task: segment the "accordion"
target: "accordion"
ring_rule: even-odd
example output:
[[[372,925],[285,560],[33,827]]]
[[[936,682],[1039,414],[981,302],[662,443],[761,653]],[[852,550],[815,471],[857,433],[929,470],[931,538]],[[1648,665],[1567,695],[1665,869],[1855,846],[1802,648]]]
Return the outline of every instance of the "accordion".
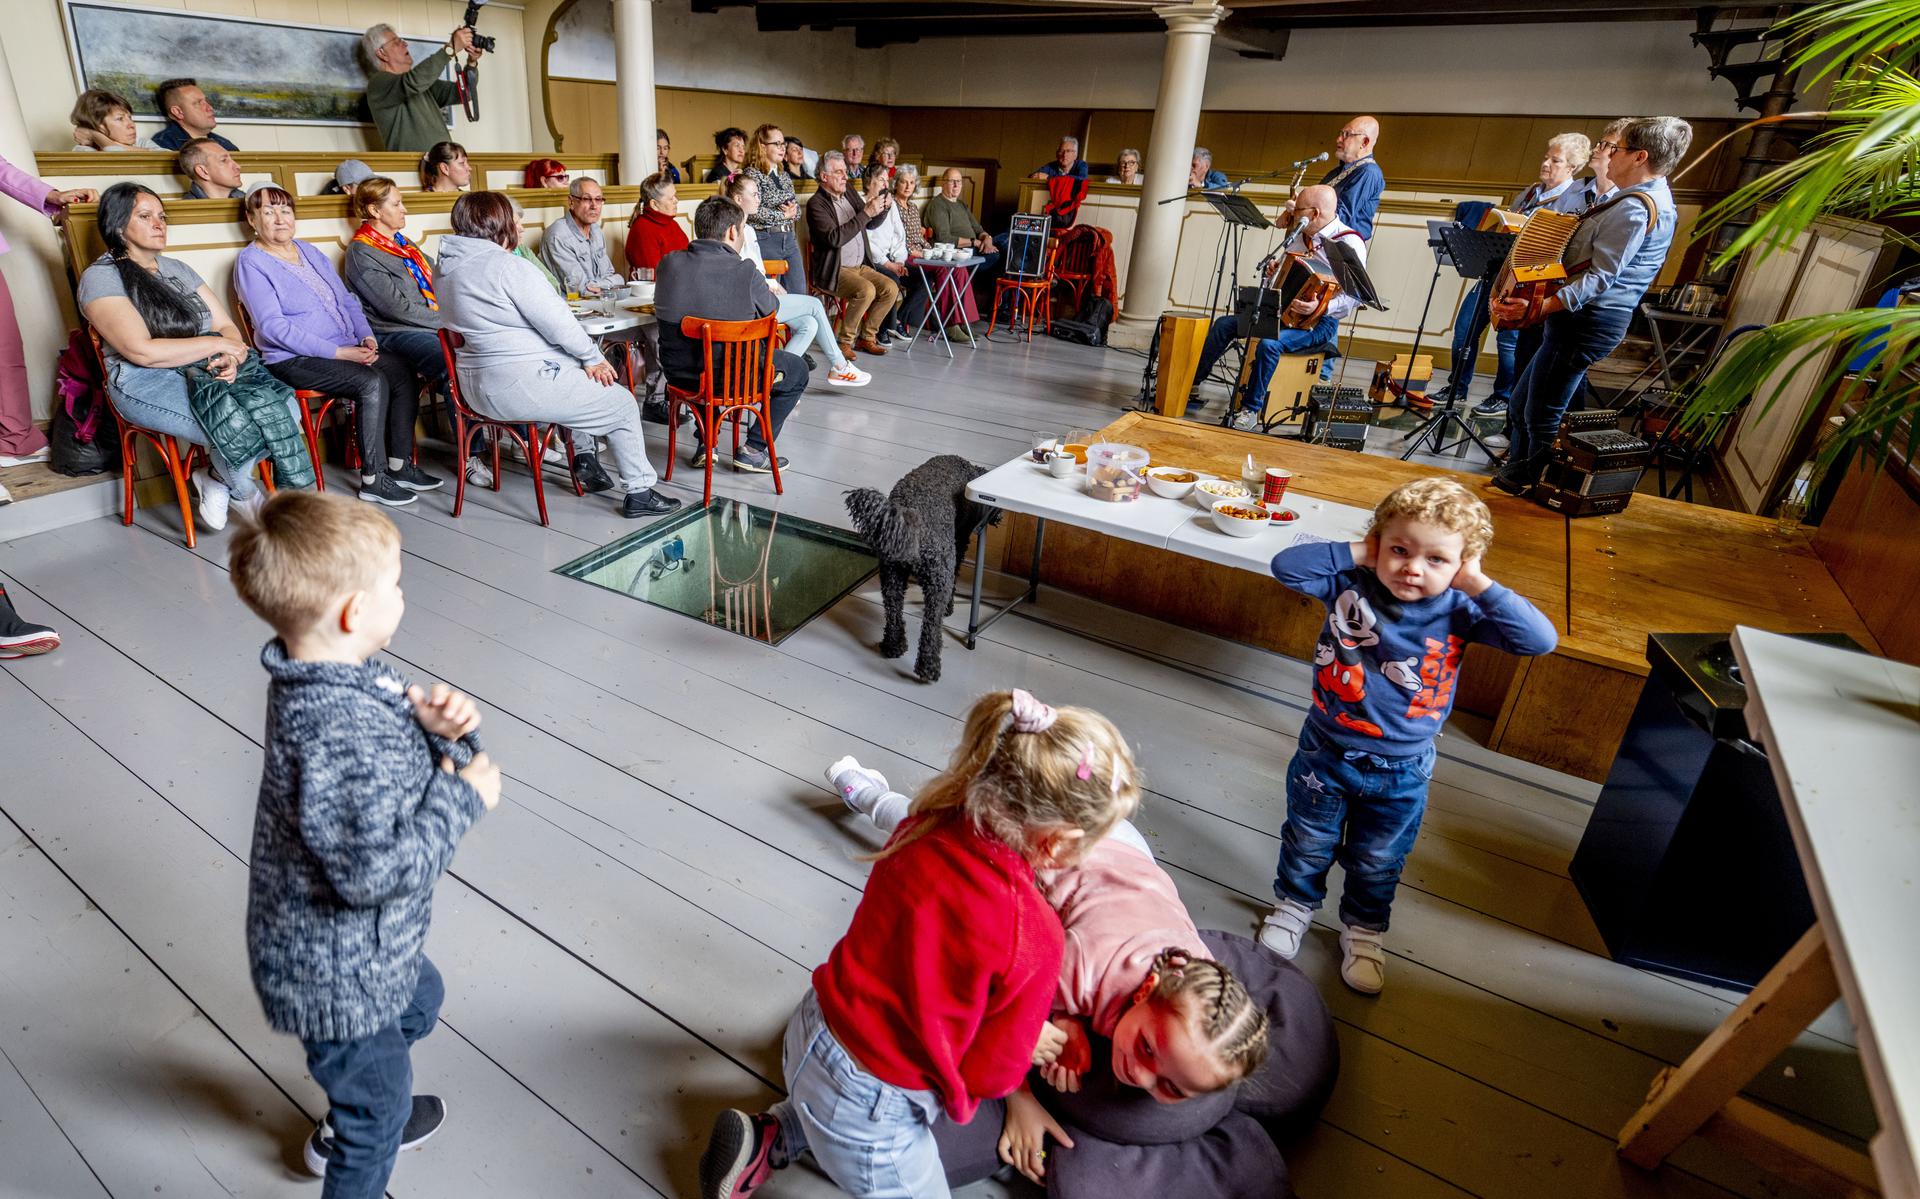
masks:
[[[1286,327],[1298,329],[1312,328],[1324,317],[1328,306],[1341,290],[1337,281],[1317,261],[1297,252],[1284,252],[1276,264],[1273,277],[1273,286],[1279,295],[1279,321]],[[1295,302],[1305,299],[1314,304],[1310,312],[1301,312],[1294,307]]]
[[[1495,290],[1496,300],[1519,300],[1526,304],[1526,312],[1516,320],[1495,318],[1494,323],[1499,330],[1516,329],[1541,320],[1540,306],[1567,283],[1568,278],[1562,255],[1580,221],[1580,217],[1541,208],[1528,215],[1521,226]]]

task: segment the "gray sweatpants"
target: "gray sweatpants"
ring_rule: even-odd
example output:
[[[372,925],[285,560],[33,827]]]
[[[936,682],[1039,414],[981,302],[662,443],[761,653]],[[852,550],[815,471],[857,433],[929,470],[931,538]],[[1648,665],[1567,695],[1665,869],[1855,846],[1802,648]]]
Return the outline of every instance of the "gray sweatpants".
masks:
[[[572,431],[575,452],[593,452],[595,436],[606,436],[614,459],[615,474],[626,491],[638,491],[653,487],[658,476],[647,458],[641,432],[638,406],[632,392],[617,384],[601,386],[574,362],[556,358],[471,367],[462,362],[459,369],[462,397],[476,412],[494,419],[564,425]]]

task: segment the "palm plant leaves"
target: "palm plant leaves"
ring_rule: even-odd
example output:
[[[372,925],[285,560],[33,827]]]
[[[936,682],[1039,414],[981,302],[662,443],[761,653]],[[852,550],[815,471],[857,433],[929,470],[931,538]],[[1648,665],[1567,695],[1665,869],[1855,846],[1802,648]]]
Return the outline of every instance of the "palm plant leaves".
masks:
[[[1829,127],[1806,145],[1798,158],[1741,187],[1701,216],[1694,236],[1705,236],[1719,226],[1750,220],[1715,259],[1723,265],[1749,249],[1760,258],[1788,247],[1822,215],[1885,219],[1920,213],[1920,79],[1910,69],[1920,56],[1920,0],[1837,0],[1798,12],[1775,27],[1774,33],[1800,45],[1795,64],[1815,68],[1812,81],[1839,71],[1826,113]],[[1717,430],[1749,395],[1769,409],[1800,371],[1832,355],[1815,394],[1826,394],[1838,382],[1850,360],[1879,334],[1885,338],[1875,369],[1880,385],[1861,390],[1856,413],[1823,449],[1815,468],[1823,471],[1851,447],[1877,439],[1876,461],[1914,459],[1920,416],[1920,388],[1907,381],[1920,375],[1920,307],[1851,310],[1784,321],[1744,338],[1731,348],[1689,399],[1681,418],[1682,428]]]

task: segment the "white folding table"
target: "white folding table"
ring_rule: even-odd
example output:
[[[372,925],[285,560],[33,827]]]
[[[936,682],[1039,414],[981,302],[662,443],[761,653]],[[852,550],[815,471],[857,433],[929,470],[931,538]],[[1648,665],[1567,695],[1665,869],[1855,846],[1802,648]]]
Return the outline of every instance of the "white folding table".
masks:
[[[1920,1140],[1920,952],[1916,951],[1915,921],[1920,907],[1920,668],[1740,626],[1731,641],[1749,693],[1745,710],[1749,730],[1766,749],[1816,913],[1816,923],[1686,1061],[1657,1075],[1647,1102],[1621,1132],[1620,1151],[1628,1160],[1651,1169],[1696,1132],[1818,1192],[1920,1198],[1914,1151]],[[1836,999],[1844,998],[1879,1124],[1869,1158],[1739,1097],[1737,1093]]]

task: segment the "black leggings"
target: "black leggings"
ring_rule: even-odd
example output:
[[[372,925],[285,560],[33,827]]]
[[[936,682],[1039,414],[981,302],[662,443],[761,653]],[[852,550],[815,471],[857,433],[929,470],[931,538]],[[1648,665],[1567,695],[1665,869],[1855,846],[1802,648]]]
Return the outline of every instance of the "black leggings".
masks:
[[[372,366],[337,359],[300,356],[267,365],[270,372],[289,385],[340,397],[352,405],[364,476],[386,472],[388,458],[409,459],[413,450],[414,427],[419,401],[419,382],[403,354],[381,352]]]

